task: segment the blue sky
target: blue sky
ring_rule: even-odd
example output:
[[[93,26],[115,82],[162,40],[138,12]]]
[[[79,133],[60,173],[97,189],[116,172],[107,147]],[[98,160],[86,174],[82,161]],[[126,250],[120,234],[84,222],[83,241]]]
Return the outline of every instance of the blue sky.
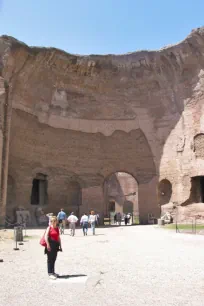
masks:
[[[81,54],[103,54],[112,53],[119,54],[144,49],[152,50],[157,49],[169,44],[175,43],[185,38],[190,32],[194,28],[204,25],[204,0],[113,0],[16,0],[0,0],[0,35],[5,34],[13,36],[22,41],[30,45],[45,46],[51,46],[66,50],[67,52]]]

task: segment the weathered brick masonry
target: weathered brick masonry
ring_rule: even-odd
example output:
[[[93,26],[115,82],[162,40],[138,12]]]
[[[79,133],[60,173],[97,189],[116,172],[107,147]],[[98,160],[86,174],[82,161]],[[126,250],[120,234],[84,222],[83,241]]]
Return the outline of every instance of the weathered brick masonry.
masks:
[[[32,224],[35,224],[36,208],[42,207],[45,212],[57,212],[62,205],[68,211],[74,210],[80,213],[84,210],[94,209],[102,214],[106,214],[108,198],[104,193],[104,183],[113,173],[122,172],[131,174],[137,180],[137,195],[133,202],[140,215],[140,220],[145,222],[148,212],[159,216],[160,212],[159,206],[171,202],[180,208],[181,216],[190,214],[188,207],[193,207],[193,213],[204,211],[202,179],[204,172],[204,46],[204,27],[194,31],[183,41],[176,45],[167,47],[158,51],[142,51],[123,55],[89,56],[78,56],[69,54],[57,49],[29,47],[11,37],[4,36],[0,37],[0,97],[1,109],[0,144],[1,184],[0,223],[3,224],[7,214],[12,219],[17,208],[22,207],[30,211]]]

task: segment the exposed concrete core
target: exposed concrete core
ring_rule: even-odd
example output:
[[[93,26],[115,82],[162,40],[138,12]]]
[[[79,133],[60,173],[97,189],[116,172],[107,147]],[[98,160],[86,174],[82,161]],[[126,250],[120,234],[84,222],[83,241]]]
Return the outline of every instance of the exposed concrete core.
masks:
[[[123,172],[131,174],[138,182],[138,209],[141,222],[146,222],[148,213],[152,213],[159,217],[159,205],[170,201],[176,205],[189,205],[191,194],[191,178],[204,175],[203,143],[204,125],[203,105],[204,95],[204,28],[195,29],[183,42],[157,51],[143,51],[118,56],[112,55],[101,56],[97,55],[84,56],[72,55],[53,48],[31,48],[11,37],[5,36],[0,37],[0,112],[1,121],[0,130],[1,203],[0,208],[0,224],[4,223],[6,212],[10,214],[20,207],[30,212],[32,222],[34,222],[37,206],[48,212],[56,213],[62,206],[69,212],[73,210],[79,213],[93,208],[102,215],[106,213],[106,202],[103,191],[104,181],[113,173]],[[46,176],[46,182],[39,183],[40,204],[31,205],[31,198],[33,181],[39,173]],[[168,180],[172,191],[163,203],[158,197],[159,181]],[[15,187],[13,190],[10,179],[7,192],[8,175],[12,178]]]

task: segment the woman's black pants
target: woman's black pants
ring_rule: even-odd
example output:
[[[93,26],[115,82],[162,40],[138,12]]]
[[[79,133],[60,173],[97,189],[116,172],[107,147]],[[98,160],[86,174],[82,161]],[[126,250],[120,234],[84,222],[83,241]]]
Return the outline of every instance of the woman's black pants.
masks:
[[[55,249],[51,249],[51,251],[47,251],[47,260],[48,274],[52,274],[55,273],[55,263],[57,256],[57,250]]]

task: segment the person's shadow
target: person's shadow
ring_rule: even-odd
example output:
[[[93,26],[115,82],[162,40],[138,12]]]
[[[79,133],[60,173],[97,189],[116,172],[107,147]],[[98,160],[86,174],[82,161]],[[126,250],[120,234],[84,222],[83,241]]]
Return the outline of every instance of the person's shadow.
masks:
[[[58,278],[61,279],[78,278],[76,277],[85,277],[88,275],[82,274],[76,274],[74,275],[59,275]]]

